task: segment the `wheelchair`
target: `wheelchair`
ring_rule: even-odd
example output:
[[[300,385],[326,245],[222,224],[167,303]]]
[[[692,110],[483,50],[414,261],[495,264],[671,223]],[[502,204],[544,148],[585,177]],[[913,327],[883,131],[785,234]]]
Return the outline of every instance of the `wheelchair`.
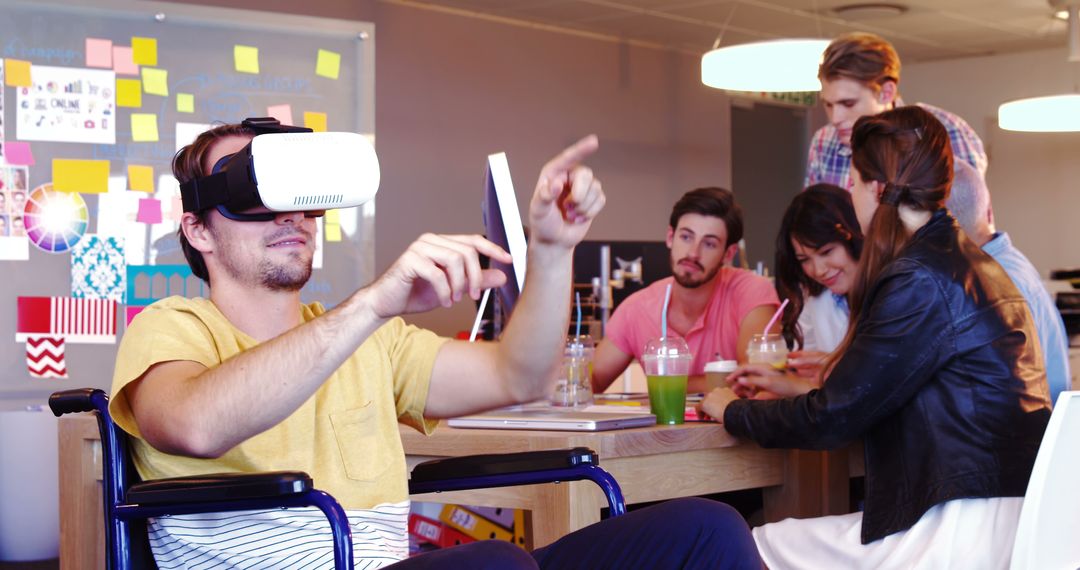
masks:
[[[86,388],[57,392],[50,396],[49,407],[57,417],[69,413],[96,412],[101,439],[103,462],[103,491],[107,568],[111,570],[155,568],[146,533],[146,519],[161,516],[273,508],[316,507],[325,514],[331,527],[335,567],[339,570],[353,569],[351,530],[344,510],[332,496],[315,488],[310,475],[299,471],[210,474],[140,482],[130,458],[126,433],[113,423],[108,410],[108,397],[102,390]],[[416,466],[411,473],[409,491],[414,494],[567,481],[590,480],[601,488],[608,502],[610,517],[626,513],[623,496],[616,480],[600,467],[597,454],[588,448],[580,447],[572,449],[461,457],[429,461]]]

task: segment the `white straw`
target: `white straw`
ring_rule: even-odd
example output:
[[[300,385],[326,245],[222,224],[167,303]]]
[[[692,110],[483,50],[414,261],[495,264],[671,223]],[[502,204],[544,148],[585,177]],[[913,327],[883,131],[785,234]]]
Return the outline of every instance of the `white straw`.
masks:
[[[478,333],[482,321],[482,317],[491,292],[491,288],[484,290],[476,317],[469,338],[469,342],[474,342]]]
[[[668,308],[671,295],[671,284],[669,283],[666,288],[664,302],[662,308],[662,323],[661,321],[662,330],[661,339],[667,339],[667,322]]]

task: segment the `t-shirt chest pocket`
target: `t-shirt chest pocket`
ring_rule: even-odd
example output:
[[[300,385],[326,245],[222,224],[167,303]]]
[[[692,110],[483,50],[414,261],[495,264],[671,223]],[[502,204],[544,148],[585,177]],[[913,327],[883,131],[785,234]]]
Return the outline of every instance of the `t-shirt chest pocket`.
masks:
[[[329,414],[337,444],[348,478],[361,481],[374,481],[396,462],[404,462],[399,435],[396,429],[388,430],[381,426],[377,406],[374,402],[369,401],[363,407]]]

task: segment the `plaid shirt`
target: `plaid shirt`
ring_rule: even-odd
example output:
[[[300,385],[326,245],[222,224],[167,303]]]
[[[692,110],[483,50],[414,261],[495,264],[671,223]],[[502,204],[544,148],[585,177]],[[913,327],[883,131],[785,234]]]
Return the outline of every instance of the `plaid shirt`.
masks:
[[[840,141],[835,127],[830,124],[821,128],[814,134],[810,146],[804,188],[819,183],[830,183],[850,191],[852,187],[850,174],[851,148]],[[959,116],[929,105],[918,103],[916,104],[932,114],[943,123],[949,135],[955,159],[963,160],[974,166],[981,174],[985,175],[988,163],[982,142],[970,126]]]

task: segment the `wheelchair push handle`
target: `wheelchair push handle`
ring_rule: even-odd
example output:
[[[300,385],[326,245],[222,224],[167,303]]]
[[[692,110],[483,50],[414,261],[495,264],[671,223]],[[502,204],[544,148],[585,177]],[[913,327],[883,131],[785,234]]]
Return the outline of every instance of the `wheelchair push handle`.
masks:
[[[68,413],[88,412],[96,410],[97,406],[94,400],[95,393],[99,393],[104,397],[104,393],[101,390],[89,388],[81,388],[56,392],[50,395],[49,400],[49,406],[54,415],[58,417]]]

